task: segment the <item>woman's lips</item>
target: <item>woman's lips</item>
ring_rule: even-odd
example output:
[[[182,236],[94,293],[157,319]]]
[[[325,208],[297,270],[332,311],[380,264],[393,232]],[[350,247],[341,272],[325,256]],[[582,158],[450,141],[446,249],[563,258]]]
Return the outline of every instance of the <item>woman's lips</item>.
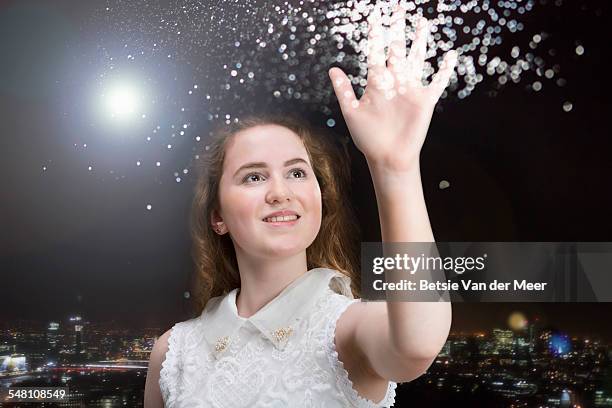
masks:
[[[271,226],[276,227],[287,227],[295,225],[300,219],[302,217],[298,217],[297,219],[289,221],[280,221],[274,222],[262,221],[265,223]]]

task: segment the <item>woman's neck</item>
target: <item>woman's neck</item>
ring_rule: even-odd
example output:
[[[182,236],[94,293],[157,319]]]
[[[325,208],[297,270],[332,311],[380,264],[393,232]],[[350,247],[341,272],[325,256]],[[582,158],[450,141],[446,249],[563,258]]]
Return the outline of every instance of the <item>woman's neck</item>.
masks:
[[[237,250],[237,258],[241,282],[241,286],[236,298],[236,305],[239,316],[247,318],[253,315],[276,297],[290,284],[295,280],[307,272],[306,252],[304,251],[291,257],[279,259],[253,259],[249,257],[240,256]]]

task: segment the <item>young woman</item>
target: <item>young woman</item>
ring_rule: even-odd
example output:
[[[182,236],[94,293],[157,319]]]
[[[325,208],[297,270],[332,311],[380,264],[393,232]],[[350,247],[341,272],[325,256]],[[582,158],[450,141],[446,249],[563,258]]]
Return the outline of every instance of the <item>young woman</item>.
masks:
[[[193,209],[194,256],[199,277],[200,316],[177,324],[158,339],[151,354],[145,390],[145,407],[380,407],[393,405],[396,383],[414,380],[427,370],[446,340],[452,319],[450,302],[360,302],[356,262],[349,249],[355,237],[350,211],[342,199],[342,176],[347,170],[322,139],[298,121],[289,118],[251,117],[216,134],[197,186]],[[429,23],[420,17],[413,45],[406,56],[405,25],[406,9],[395,8],[390,25],[394,37],[390,44],[389,59],[385,55],[380,11],[377,7],[369,20],[368,85],[362,98],[357,100],[348,77],[337,67],[328,72],[354,144],[365,155],[375,188],[383,242],[434,242],[420,179],[419,158],[435,105],[446,87],[458,56],[453,50],[446,54],[441,68],[426,87],[421,82]]]

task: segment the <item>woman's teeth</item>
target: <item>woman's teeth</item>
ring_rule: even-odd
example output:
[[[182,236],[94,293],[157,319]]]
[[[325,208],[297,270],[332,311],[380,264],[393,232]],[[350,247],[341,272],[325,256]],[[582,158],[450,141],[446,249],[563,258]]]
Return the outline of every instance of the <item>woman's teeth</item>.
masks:
[[[265,218],[264,221],[267,222],[280,222],[296,220],[298,217],[295,215],[290,215],[292,216],[275,217]]]

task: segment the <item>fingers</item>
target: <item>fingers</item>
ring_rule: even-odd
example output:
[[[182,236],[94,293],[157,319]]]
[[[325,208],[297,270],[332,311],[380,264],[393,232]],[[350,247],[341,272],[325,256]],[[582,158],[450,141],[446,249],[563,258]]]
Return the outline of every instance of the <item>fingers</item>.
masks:
[[[443,61],[439,70],[433,75],[432,80],[429,86],[437,97],[436,99],[440,97],[444,90],[448,85],[451,76],[457,63],[458,59],[458,53],[454,50],[450,50],[444,55]]]
[[[346,115],[359,106],[359,102],[357,99],[349,79],[342,69],[336,67],[329,69],[329,75],[332,82],[333,88],[340,105],[343,115]]]
[[[368,18],[369,27],[368,38],[368,53],[367,57],[368,77],[370,79],[382,78],[381,77],[386,68],[386,58],[384,48],[384,41],[383,34],[382,19],[379,6],[375,6]]]
[[[405,34],[406,22],[405,24],[406,16],[406,9],[398,5],[394,11],[392,16],[390,25],[391,29],[391,41],[389,46],[390,50],[389,54],[388,67],[394,74],[405,74],[406,68],[406,39]]]
[[[420,17],[417,21],[417,25],[415,34],[415,38],[411,46],[407,60],[408,67],[407,68],[409,80],[415,85],[422,85],[422,80],[424,64],[427,46],[427,39],[429,34],[430,24],[428,20],[424,17]]]

